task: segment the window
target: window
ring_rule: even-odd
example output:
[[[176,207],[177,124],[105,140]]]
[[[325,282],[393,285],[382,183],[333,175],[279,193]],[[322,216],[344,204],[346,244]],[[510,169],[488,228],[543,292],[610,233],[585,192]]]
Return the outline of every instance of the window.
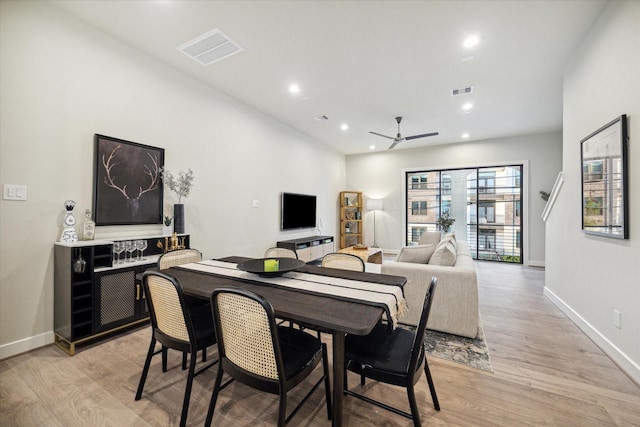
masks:
[[[479,229],[479,239],[478,243],[481,250],[496,250],[496,230],[488,229]]]
[[[427,189],[427,175],[415,175],[411,177],[412,189]]]
[[[495,223],[495,202],[491,201],[479,201],[478,208],[478,217],[480,223]]]
[[[411,214],[414,215],[427,215],[427,202],[425,201],[412,201],[411,204]]]
[[[419,242],[420,239],[424,232],[426,231],[424,227],[412,227],[411,232],[411,241],[414,242]]]
[[[443,195],[451,195],[451,185],[452,181],[450,175],[442,174],[441,193]]]
[[[491,194],[495,193],[495,180],[496,172],[480,172],[478,179],[478,193]]]
[[[599,160],[601,161],[584,162],[583,166],[584,172],[583,170],[584,180],[587,181],[598,181],[603,179],[603,161]]]
[[[406,201],[404,208],[406,231],[406,245],[417,244],[423,232],[437,230],[437,219],[442,215],[447,213],[455,220],[454,224],[457,236],[462,240],[467,241],[472,258],[498,262],[521,263],[523,258],[522,238],[525,202],[522,190],[524,169],[522,164],[490,165],[492,166],[437,170],[415,170],[404,173]],[[606,211],[606,200],[596,201],[584,207],[594,212]],[[593,189],[591,196],[596,197],[602,195]],[[595,221],[600,217],[590,216]]]
[[[443,214],[447,213],[451,214],[451,200],[443,200],[441,206],[441,213]]]

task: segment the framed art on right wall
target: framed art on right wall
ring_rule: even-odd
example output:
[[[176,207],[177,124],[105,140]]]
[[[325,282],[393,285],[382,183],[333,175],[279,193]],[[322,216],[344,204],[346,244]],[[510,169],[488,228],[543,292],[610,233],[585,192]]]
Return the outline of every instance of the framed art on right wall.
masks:
[[[628,176],[627,153],[628,140],[626,115],[621,115],[580,141],[581,142],[582,188],[582,229],[585,233],[621,239],[628,239],[629,235],[628,224]]]

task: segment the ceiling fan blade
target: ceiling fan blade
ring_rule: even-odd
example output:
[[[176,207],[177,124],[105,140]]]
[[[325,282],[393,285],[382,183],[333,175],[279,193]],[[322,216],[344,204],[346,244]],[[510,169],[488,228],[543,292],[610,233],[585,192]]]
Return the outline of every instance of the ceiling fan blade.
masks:
[[[379,136],[390,139],[394,139],[396,138],[392,137],[378,133],[370,131],[369,133]]]
[[[400,141],[401,143],[401,140],[395,139],[394,141],[388,149],[390,150],[394,148]]]
[[[432,132],[434,133],[430,133],[417,135],[410,136],[405,138],[406,140],[410,140],[420,138],[434,136],[438,135],[438,132]]]

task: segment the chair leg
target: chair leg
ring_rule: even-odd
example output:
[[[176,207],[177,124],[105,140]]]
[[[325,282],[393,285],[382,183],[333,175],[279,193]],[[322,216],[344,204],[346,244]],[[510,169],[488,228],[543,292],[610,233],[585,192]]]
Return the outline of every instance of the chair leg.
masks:
[[[331,397],[331,392],[332,390],[330,385],[329,370],[328,362],[327,347],[325,343],[322,343],[323,370],[325,379],[324,381],[325,389],[325,396],[327,404],[328,418],[330,420],[332,420],[332,415],[333,407]],[[345,373],[345,382],[346,380],[346,371]]]
[[[152,337],[150,345],[145,362],[141,376],[139,384],[135,398],[135,400],[140,400],[142,395],[143,390],[153,354],[155,350],[156,339]]]
[[[285,425],[286,413],[286,407],[287,395],[286,391],[282,390],[280,390],[279,408],[278,415],[278,421],[277,426],[280,427],[284,427]]]
[[[366,378],[363,372],[361,375],[361,385],[365,385],[365,380]]]
[[[426,357],[425,355],[425,357],[424,368],[429,387],[432,398],[433,404],[434,404],[434,408],[439,411],[440,407],[435,388]]]
[[[162,373],[167,372],[167,357],[168,349],[163,344],[162,346],[161,352],[162,356]]]
[[[197,351],[190,352],[190,360],[189,369],[185,391],[180,423],[180,427],[186,426],[186,422],[189,406],[190,397],[195,370],[196,363],[197,359]],[[183,355],[187,355],[184,352]]]
[[[182,355],[182,370],[186,370],[187,368],[187,352],[183,352]]]
[[[414,427],[421,427],[420,417],[418,407],[416,402],[415,393],[414,389],[413,384],[410,383],[407,387],[407,391],[408,397],[411,413],[412,419],[413,419]],[[408,381],[412,381],[409,378]]]
[[[207,358],[207,351],[206,347],[202,349],[202,362],[206,362]]]
[[[221,387],[221,383],[223,375],[223,370],[220,361],[218,364],[218,371],[214,385],[214,387],[208,410],[207,415],[205,422],[205,427],[210,427],[211,425],[214,412],[217,400],[218,395]]]

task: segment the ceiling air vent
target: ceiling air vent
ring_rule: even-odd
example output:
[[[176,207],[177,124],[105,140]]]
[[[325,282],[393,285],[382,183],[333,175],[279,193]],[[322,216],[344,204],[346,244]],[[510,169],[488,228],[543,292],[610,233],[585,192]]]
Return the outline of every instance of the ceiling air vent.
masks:
[[[217,28],[191,40],[176,48],[180,51],[203,65],[209,65],[245,50]]]
[[[459,95],[468,94],[472,93],[473,91],[474,86],[468,86],[463,88],[453,89],[451,91],[451,96],[455,96]]]
[[[316,116],[313,118],[317,121],[324,121],[328,120],[328,117],[326,115],[322,115],[320,116]]]

